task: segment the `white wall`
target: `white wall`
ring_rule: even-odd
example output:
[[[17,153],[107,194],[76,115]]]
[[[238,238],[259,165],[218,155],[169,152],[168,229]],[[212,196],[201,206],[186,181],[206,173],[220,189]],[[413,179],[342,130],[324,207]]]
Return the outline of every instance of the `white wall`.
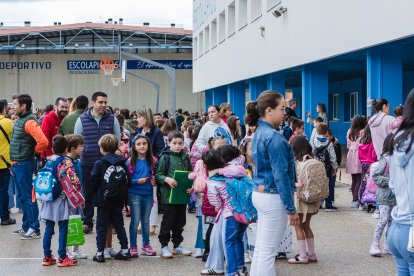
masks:
[[[0,98],[11,100],[11,96],[19,91],[31,94],[36,106],[43,107],[53,102],[59,96],[74,98],[79,95],[83,94],[89,97],[96,91],[102,91],[108,94],[108,103],[113,107],[128,108],[132,110],[136,110],[144,105],[152,108],[155,112],[156,98],[156,91],[153,86],[144,81],[127,76],[127,83],[120,83],[118,87],[112,86],[111,76],[106,76],[101,72],[97,75],[71,75],[67,69],[67,60],[100,60],[105,57],[117,58],[113,55],[73,54],[40,54],[36,55],[0,55],[0,62],[47,62],[51,62],[52,69],[48,70],[42,69],[10,70],[4,69],[0,70]],[[176,70],[177,108],[190,111],[202,111],[204,107],[204,96],[192,94],[192,70]],[[171,109],[171,85],[168,77],[164,70],[129,70],[133,73],[139,74],[161,84],[160,110]],[[192,53],[159,53],[155,54],[142,54],[142,56],[153,60],[192,60]],[[114,72],[112,77],[120,77],[120,70]]]
[[[275,2],[274,0],[248,0],[248,25],[239,29],[238,9],[237,5],[240,0],[194,0],[194,27],[193,38],[198,37],[208,23],[216,19],[221,12],[226,11],[226,39],[213,48],[204,49],[203,53],[193,53],[194,60],[193,67],[193,92],[199,92],[222,85],[304,64],[390,41],[413,35],[414,16],[411,14],[414,9],[414,1],[410,0],[391,1],[387,0],[282,0],[282,5],[289,10],[280,18],[275,18],[271,13],[274,9],[268,10],[268,1]],[[228,7],[234,1],[236,5],[235,34],[229,37],[227,32],[228,18]],[[257,1],[261,1],[262,7],[262,16],[254,20],[251,16],[251,4],[256,5]],[[264,37],[261,36],[260,26],[266,27]]]

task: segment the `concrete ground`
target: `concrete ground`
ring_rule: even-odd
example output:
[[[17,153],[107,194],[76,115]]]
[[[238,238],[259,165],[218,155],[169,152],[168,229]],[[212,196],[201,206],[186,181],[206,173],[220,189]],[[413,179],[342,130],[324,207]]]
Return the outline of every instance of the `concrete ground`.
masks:
[[[290,265],[285,261],[278,261],[276,265],[278,275],[284,276],[289,275],[372,275],[381,276],[396,275],[395,267],[391,256],[376,258],[370,256],[368,252],[377,220],[372,218],[370,214],[349,208],[351,197],[348,184],[337,183],[335,202],[339,211],[335,213],[327,213],[322,211],[314,217],[311,225],[314,230],[318,263],[306,265]],[[204,266],[200,259],[192,257],[176,257],[171,260],[164,260],[157,257],[141,257],[127,262],[123,261],[107,260],[107,263],[100,264],[93,262],[91,258],[95,252],[95,234],[86,235],[86,243],[83,247],[84,252],[88,253],[89,259],[79,261],[78,266],[72,268],[42,267],[41,263],[42,257],[42,240],[24,241],[10,234],[14,230],[20,226],[22,215],[13,210],[13,216],[18,220],[18,224],[14,226],[0,226],[0,275],[53,275],[57,273],[61,275],[187,275],[197,275]],[[188,215],[184,236],[185,240],[184,244],[189,250],[194,245],[197,223],[196,218],[192,215]],[[157,237],[153,236],[150,242],[159,253],[160,247]],[[57,246],[57,236],[55,236],[51,246],[56,256]],[[349,182],[349,176],[342,174],[342,181]],[[114,235],[114,247],[119,250],[119,246]],[[129,227],[129,219],[125,218],[125,225]],[[296,244],[294,239],[292,248],[296,249]],[[296,250],[289,255],[295,255]],[[42,232],[44,226],[42,222]],[[140,235],[138,241],[140,245]]]

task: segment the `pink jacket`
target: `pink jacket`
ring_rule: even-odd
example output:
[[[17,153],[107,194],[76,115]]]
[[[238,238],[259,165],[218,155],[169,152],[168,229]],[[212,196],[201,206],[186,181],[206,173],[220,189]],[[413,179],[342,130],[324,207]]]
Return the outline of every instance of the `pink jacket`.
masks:
[[[358,153],[361,164],[371,164],[377,161],[377,155],[372,142],[369,144],[360,144],[358,148]]]
[[[397,131],[403,120],[403,116],[398,116],[395,120],[390,123],[390,128],[393,134]]]
[[[361,161],[360,161],[358,153],[358,147],[360,144],[360,140],[364,134],[364,130],[360,131],[356,140],[352,141],[349,137],[350,130],[348,130],[347,135],[347,144],[348,152],[346,162],[346,172],[349,174],[360,174],[362,171]]]
[[[374,147],[378,157],[381,155],[383,148],[383,144],[387,135],[391,133],[391,125],[395,120],[395,118],[385,113],[380,111],[379,113],[371,117],[368,122],[370,126],[371,134]]]

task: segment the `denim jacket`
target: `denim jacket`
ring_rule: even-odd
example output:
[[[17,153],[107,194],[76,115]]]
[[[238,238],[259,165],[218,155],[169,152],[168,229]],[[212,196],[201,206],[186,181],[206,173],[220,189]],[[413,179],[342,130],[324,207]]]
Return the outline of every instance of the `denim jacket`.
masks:
[[[264,193],[268,193],[279,194],[288,214],[294,214],[296,211],[292,195],[296,190],[294,181],[295,165],[293,152],[290,145],[282,135],[277,132],[275,128],[268,123],[260,120],[258,126],[257,130],[254,135],[252,141],[252,155],[256,171],[253,180],[255,184],[254,190],[258,192],[259,186],[264,185]]]

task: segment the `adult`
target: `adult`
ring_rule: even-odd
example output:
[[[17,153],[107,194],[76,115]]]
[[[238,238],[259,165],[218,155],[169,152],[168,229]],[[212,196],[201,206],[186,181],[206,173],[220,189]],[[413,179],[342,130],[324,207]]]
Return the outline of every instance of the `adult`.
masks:
[[[32,111],[32,98],[27,94],[21,94],[13,98],[13,104],[15,112],[18,118],[13,127],[10,145],[10,158],[12,162],[12,170],[16,188],[16,192],[19,196],[23,211],[22,227],[12,233],[21,236],[21,239],[27,240],[32,239],[37,239],[41,237],[40,230],[38,203],[32,201],[32,178],[34,170],[35,162],[34,158],[35,152],[40,153],[46,150],[48,146],[48,141],[41,129],[36,117]]]
[[[175,119],[176,123],[177,130],[181,131],[181,127],[185,119],[185,117],[183,115],[182,109],[178,109],[177,111],[177,115]]]
[[[11,120],[6,117],[8,113],[8,103],[5,99],[0,101],[0,213],[1,225],[8,225],[15,224],[17,220],[11,218],[9,208],[9,194],[8,194],[10,178],[10,169],[11,163],[9,151],[10,151],[10,141],[13,124]]]
[[[283,121],[285,108],[283,96],[275,91],[269,90],[261,93],[256,101],[248,103],[246,107],[246,123],[250,125],[259,124],[256,132],[252,139],[252,153],[253,161],[256,166],[253,180],[254,182],[254,191],[252,197],[253,203],[258,212],[257,235],[253,260],[250,273],[253,276],[259,276],[264,275],[269,276],[276,275],[274,262],[288,222],[288,217],[292,226],[298,225],[299,221],[299,217],[296,211],[292,195],[295,190],[295,166],[294,155],[291,147],[283,136],[280,135],[276,129]]]
[[[217,105],[212,105],[208,107],[208,120],[203,126],[196,141],[197,151],[201,154],[204,150],[208,148],[208,143],[211,138],[219,135],[226,139],[227,144],[232,144],[232,140],[229,127],[223,120],[220,116],[220,109]]]
[[[323,122],[328,124],[328,119],[326,109],[326,107],[324,103],[318,103],[316,108],[317,114],[318,112],[318,117],[322,118],[322,120]],[[308,123],[313,123],[313,120],[311,115],[309,111],[305,112],[305,115],[308,117],[307,120]]]
[[[390,178],[389,187],[394,193],[396,198],[397,204],[392,211],[392,216],[393,222],[388,232],[388,236],[387,240],[389,248],[393,256],[397,269],[398,275],[414,275],[414,253],[407,250],[407,246],[409,238],[410,227],[413,223],[414,219],[414,126],[414,88],[408,96],[404,106],[405,108],[403,117],[403,121],[396,134],[394,140],[394,147],[390,157]]]
[[[154,116],[154,122],[157,122],[159,120],[164,120],[162,115],[160,114],[162,113],[155,113]]]
[[[43,118],[42,125],[42,130],[48,140],[48,147],[42,157],[48,157],[53,154],[52,149],[52,141],[53,137],[57,135],[60,126],[63,120],[68,113],[69,105],[66,99],[61,97],[58,97],[55,102],[54,111],[50,112]]]
[[[168,110],[164,110],[162,114],[163,118],[165,119],[169,119],[170,115]]]
[[[371,132],[372,139],[375,151],[377,155],[378,160],[383,150],[383,144],[386,138],[392,131],[391,127],[391,123],[396,119],[394,117],[389,115],[390,111],[390,105],[386,99],[381,98],[377,99],[375,107],[377,113],[370,118],[368,122]]]
[[[66,135],[73,134],[74,132],[75,125],[78,118],[84,113],[88,106],[89,101],[87,97],[83,95],[77,97],[74,101],[75,105],[75,111],[66,116],[63,120],[59,128],[58,134],[65,136]]]
[[[297,100],[294,98],[290,99],[288,102],[289,107],[288,105],[285,110],[285,115],[288,116],[298,118],[298,117],[295,111],[297,107]]]
[[[230,104],[228,103],[223,103],[219,106],[220,110],[220,114],[219,114],[221,119],[226,123],[227,123],[228,117],[229,119],[232,115],[232,109]]]
[[[38,121],[41,126],[42,124],[43,118],[48,114],[51,112],[53,112],[54,108],[55,107],[51,104],[50,104],[46,106],[41,116],[39,118],[38,116]]]
[[[88,194],[89,186],[89,180],[92,169],[95,162],[102,157],[98,143],[99,139],[106,134],[114,134],[120,142],[121,135],[119,122],[112,113],[107,111],[107,95],[102,92],[95,92],[91,99],[92,107],[86,110],[77,120],[75,124],[74,133],[75,134],[83,135],[85,140],[83,155],[81,155],[82,179],[83,190],[86,198],[84,210],[84,216],[83,229],[86,234],[91,232],[93,228],[93,219],[94,213],[93,198]]]
[[[121,109],[120,112],[120,114],[124,116],[125,120],[124,126],[130,133],[130,135],[134,136],[137,127],[137,123],[135,119],[131,118],[130,111],[129,109]]]

